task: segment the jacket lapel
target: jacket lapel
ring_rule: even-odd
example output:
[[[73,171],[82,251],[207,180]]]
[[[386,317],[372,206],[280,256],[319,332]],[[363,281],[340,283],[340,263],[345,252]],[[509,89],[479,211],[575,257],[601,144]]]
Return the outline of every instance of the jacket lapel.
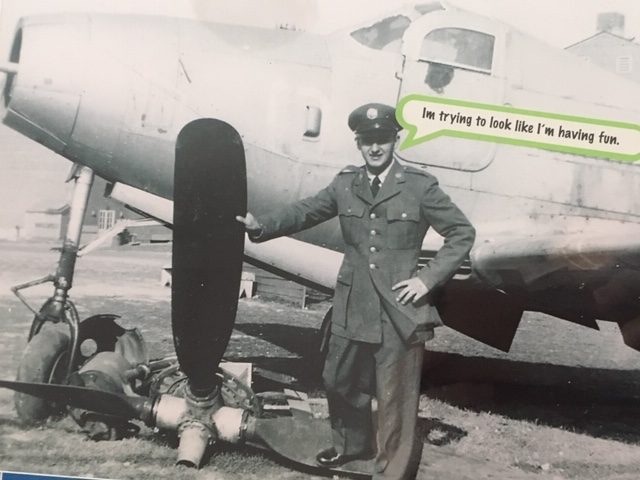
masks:
[[[365,168],[361,168],[360,171],[353,181],[352,187],[352,191],[360,198],[368,204],[373,204],[373,198]]]
[[[386,177],[378,193],[374,199],[372,207],[389,199],[400,193],[401,189],[401,184],[405,182],[404,171],[398,162],[394,160]]]

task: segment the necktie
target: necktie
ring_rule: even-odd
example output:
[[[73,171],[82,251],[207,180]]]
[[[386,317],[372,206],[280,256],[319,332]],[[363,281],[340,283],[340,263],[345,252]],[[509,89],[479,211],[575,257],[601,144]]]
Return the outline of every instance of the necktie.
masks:
[[[376,196],[380,188],[381,182],[378,176],[375,176],[371,184],[371,190],[374,198]]]

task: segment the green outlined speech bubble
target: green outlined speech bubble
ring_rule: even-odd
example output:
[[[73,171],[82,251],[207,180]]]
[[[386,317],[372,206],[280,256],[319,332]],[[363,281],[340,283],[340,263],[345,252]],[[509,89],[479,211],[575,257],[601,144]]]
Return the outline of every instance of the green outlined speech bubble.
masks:
[[[487,104],[414,94],[402,98],[397,107],[396,116],[401,125],[409,132],[399,148],[402,150],[442,136],[446,136],[538,148],[587,156],[611,159],[626,162],[640,161],[640,124],[635,124],[514,108],[508,106]]]

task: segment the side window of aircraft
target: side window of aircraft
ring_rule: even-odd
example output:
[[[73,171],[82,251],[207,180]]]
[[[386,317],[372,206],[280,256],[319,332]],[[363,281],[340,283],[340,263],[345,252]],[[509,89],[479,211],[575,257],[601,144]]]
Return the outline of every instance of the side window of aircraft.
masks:
[[[396,15],[384,19],[370,26],[361,28],[352,32],[350,36],[364,46],[378,50],[393,51],[399,52],[403,35],[405,31],[411,23],[411,19],[403,15]]]
[[[494,36],[471,30],[456,28],[443,28],[434,30],[426,35],[422,43],[420,54],[420,60],[449,66],[477,71],[484,73],[491,73],[495,40]]]

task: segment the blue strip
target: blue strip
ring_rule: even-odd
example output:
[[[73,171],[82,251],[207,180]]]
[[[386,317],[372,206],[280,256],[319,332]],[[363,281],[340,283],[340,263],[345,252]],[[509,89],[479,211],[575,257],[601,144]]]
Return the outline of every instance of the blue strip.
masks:
[[[74,477],[56,476],[22,473],[0,472],[0,480],[93,480],[95,479],[89,479],[87,478],[83,479],[80,477]]]

